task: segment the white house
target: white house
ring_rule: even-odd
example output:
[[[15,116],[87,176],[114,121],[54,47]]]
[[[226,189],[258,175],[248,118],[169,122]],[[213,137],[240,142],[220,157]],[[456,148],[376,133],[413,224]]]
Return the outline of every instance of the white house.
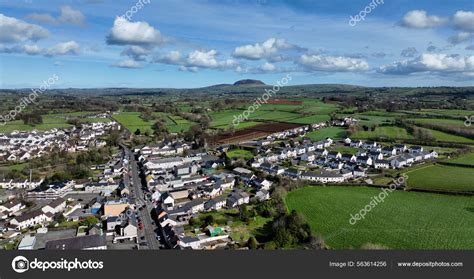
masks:
[[[61,198],[57,198],[41,208],[41,210],[45,213],[49,213],[54,214],[65,211],[66,206],[66,200],[65,200]]]
[[[335,183],[339,183],[344,181],[344,177],[341,174],[324,171],[320,170],[322,171],[308,172],[303,172],[301,175],[301,179],[307,180],[324,183],[329,183],[327,182]]]
[[[49,213],[44,213],[44,212],[40,210],[36,210],[34,211],[28,212],[21,215],[13,218],[10,220],[10,224],[14,226],[18,230],[23,230],[23,229],[37,225],[43,224],[52,221],[52,215]]]

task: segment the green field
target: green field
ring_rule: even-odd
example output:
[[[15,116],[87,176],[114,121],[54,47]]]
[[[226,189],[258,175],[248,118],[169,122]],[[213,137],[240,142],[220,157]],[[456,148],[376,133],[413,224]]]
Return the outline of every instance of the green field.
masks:
[[[308,133],[305,137],[309,138],[314,141],[317,141],[325,139],[329,137],[333,139],[341,139],[345,137],[346,135],[346,131],[344,128],[331,126],[333,127],[321,128],[323,129],[313,131]]]
[[[453,163],[463,164],[470,165],[474,165],[474,153],[471,153],[463,155],[462,156],[448,161],[448,162]]]
[[[138,128],[142,133],[148,130],[152,131],[152,127],[155,121],[146,121],[140,117],[141,112],[121,112],[118,114],[114,114],[113,118],[124,126],[133,134]],[[175,133],[183,132],[188,130],[192,126],[196,124],[187,120],[179,116],[169,115],[165,113],[154,113],[155,116],[159,116],[163,118],[166,122],[166,126],[170,132]]]
[[[376,128],[374,131],[358,131],[352,135],[353,138],[360,139],[380,138],[403,139],[411,139],[414,137],[406,132],[406,129],[394,126],[381,126]]]
[[[470,142],[474,142],[474,140],[473,140],[463,137],[450,134],[435,130],[423,128],[425,130],[429,131],[434,138],[438,141],[457,142],[466,142],[466,143]]]
[[[140,112],[120,112],[119,114],[115,114],[113,117],[116,121],[123,125],[126,128],[132,133],[134,133],[139,128],[141,132],[145,132],[147,130],[152,130],[152,128],[153,122],[149,121],[146,121],[141,118],[140,117]]]
[[[383,203],[379,204],[366,214],[365,218],[352,225],[349,222],[351,214],[355,215],[371,201],[372,197],[379,194],[381,190],[376,188],[358,187],[307,187],[290,192],[286,198],[286,203],[289,210],[295,210],[305,215],[314,233],[323,236],[327,245],[334,249],[353,248],[358,249],[369,243],[393,249],[474,249],[474,197],[440,195],[436,194],[397,191],[389,194]]]
[[[327,115],[311,115],[313,116],[309,116],[298,118],[289,121],[292,123],[301,124],[313,124],[322,122],[330,120],[330,117]]]
[[[452,166],[440,165],[433,166],[429,166],[410,171],[407,172],[408,178],[407,182],[409,188],[429,189],[440,190],[459,190],[474,191],[474,168]]]
[[[417,123],[430,124],[442,125],[458,127],[462,128],[466,128],[464,124],[464,120],[436,118],[414,118],[412,119],[408,119]]]
[[[248,160],[254,157],[253,153],[251,151],[240,149],[234,149],[226,152],[227,157],[231,158],[238,157],[236,158],[241,158],[245,160]]]
[[[300,124],[311,124],[329,120],[330,119],[329,114],[337,110],[337,106],[333,104],[327,104],[318,99],[308,99],[288,99],[291,101],[303,101],[303,105],[270,104],[264,104],[254,111],[248,114],[248,119],[251,124],[245,125],[239,125],[238,129],[245,127],[250,127],[256,125],[255,123],[263,121],[269,121],[284,122]],[[222,111],[209,113],[209,117],[211,118],[211,128],[217,128],[224,129],[230,126],[234,120],[241,115],[247,110],[248,106],[242,106],[241,109],[230,109]]]

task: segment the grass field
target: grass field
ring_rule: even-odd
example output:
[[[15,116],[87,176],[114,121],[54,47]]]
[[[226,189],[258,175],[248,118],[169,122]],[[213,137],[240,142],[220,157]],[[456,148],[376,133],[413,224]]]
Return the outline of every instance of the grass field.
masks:
[[[253,153],[251,151],[240,149],[235,149],[231,150],[228,150],[226,153],[227,157],[231,158],[238,157],[236,158],[241,158],[245,160],[248,160],[254,157]]]
[[[464,120],[451,119],[435,118],[414,118],[412,119],[408,119],[418,123],[422,123],[431,124],[442,125],[458,127],[462,128],[466,128],[464,124]]]
[[[143,120],[140,116],[141,112],[122,112],[114,115],[114,119],[120,123],[132,133],[134,133],[138,128],[142,133],[148,130],[152,131],[152,127],[155,121],[147,121]],[[167,127],[170,132],[175,133],[187,131],[190,127],[194,125],[195,123],[182,118],[179,116],[170,115],[163,113],[155,113],[155,115],[163,118],[166,122]]]
[[[394,126],[380,126],[382,127],[378,127],[373,131],[358,131],[352,135],[353,138],[360,139],[380,138],[403,139],[411,139],[414,137],[406,132],[406,129]]]
[[[118,114],[116,114],[112,117],[126,128],[132,133],[134,133],[138,128],[142,133],[148,130],[152,130],[152,128],[153,122],[149,121],[148,122],[140,118],[140,113],[138,112],[121,112]]]
[[[358,249],[369,243],[395,249],[474,249],[474,197],[440,195],[436,194],[397,191],[389,194],[383,203],[379,204],[368,213],[364,218],[352,226],[349,222],[352,214],[356,214],[371,201],[372,197],[381,193],[380,189],[361,187],[307,187],[290,192],[286,198],[287,207],[291,210],[296,210],[305,215],[312,229],[315,233],[323,236],[327,245],[335,249],[352,248]]]
[[[338,127],[326,127],[328,128],[323,128],[319,130],[313,131],[307,134],[306,135],[305,137],[309,138],[314,141],[317,141],[322,140],[328,137],[329,137],[333,139],[339,139],[344,138],[346,134],[346,130],[344,128]]]
[[[438,141],[457,142],[474,142],[474,140],[472,140],[468,138],[463,137],[450,134],[435,130],[423,128],[425,130],[429,131],[434,138]]]
[[[312,124],[330,120],[330,117],[327,115],[313,115],[309,116],[293,119],[288,122],[299,124]]]
[[[434,166],[429,166],[412,171],[407,171],[408,178],[407,182],[409,188],[431,189],[438,190],[461,190],[474,191],[474,168],[440,165],[436,165]]]
[[[474,153],[469,153],[457,158],[449,160],[448,162],[452,163],[456,163],[470,165],[474,165]]]

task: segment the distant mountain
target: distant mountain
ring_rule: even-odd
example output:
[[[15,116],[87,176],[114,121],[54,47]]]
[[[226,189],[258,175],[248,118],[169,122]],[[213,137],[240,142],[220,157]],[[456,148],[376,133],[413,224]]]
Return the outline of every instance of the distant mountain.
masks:
[[[266,85],[265,83],[259,80],[247,79],[243,79],[245,80],[240,80],[234,83],[233,85],[236,86],[262,86]]]

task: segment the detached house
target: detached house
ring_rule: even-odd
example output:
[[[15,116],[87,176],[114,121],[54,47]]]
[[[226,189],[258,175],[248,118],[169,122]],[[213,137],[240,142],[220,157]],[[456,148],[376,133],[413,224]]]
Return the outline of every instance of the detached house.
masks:
[[[44,213],[48,213],[55,214],[64,211],[66,207],[66,202],[65,200],[61,198],[57,198],[41,208],[41,209]]]

